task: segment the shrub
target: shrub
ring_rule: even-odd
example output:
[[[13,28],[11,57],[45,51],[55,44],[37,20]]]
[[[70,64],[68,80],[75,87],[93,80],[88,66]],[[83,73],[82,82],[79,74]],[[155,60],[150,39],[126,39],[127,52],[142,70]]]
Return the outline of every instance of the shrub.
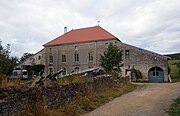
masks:
[[[142,74],[139,70],[135,69],[131,69],[131,73],[134,73],[137,80],[138,79],[142,79]]]

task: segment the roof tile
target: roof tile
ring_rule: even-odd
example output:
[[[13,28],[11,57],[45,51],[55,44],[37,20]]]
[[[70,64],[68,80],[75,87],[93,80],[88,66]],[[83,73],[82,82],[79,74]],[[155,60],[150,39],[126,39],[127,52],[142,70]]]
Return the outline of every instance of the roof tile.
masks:
[[[83,42],[92,41],[105,40],[109,39],[118,38],[116,37],[104,29],[99,26],[95,26],[93,27],[84,28],[72,30],[64,34],[49,42],[44,45],[45,46],[57,45],[71,43]]]

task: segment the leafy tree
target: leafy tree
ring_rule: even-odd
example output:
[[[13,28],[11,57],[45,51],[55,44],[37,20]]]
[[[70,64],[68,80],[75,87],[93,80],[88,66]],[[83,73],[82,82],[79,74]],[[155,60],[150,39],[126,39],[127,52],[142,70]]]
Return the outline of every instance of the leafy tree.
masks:
[[[105,54],[101,55],[100,60],[100,65],[108,72],[110,72],[119,70],[120,72],[120,67],[122,66],[121,62],[122,64],[122,51],[118,46],[114,45],[111,43],[110,43],[107,49],[104,53]]]
[[[28,53],[24,53],[22,57],[20,58],[20,62],[26,61],[25,60],[33,55],[34,54]]]
[[[6,48],[3,47],[1,43],[3,42],[1,40],[0,42],[0,73],[3,74],[9,74],[13,69],[13,68],[17,63],[18,62],[18,58],[16,57],[10,57],[10,44],[7,44]]]

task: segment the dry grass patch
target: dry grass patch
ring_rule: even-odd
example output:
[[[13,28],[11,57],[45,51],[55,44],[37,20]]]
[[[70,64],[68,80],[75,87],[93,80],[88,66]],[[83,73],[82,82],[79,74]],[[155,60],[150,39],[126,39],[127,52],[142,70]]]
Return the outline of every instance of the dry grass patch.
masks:
[[[3,79],[1,83],[0,87],[4,88],[12,86],[15,87],[20,87],[20,79],[11,79],[13,80],[7,79]]]
[[[80,83],[90,81],[88,80],[92,79],[92,77],[90,78],[86,76],[74,75],[70,75],[72,76],[68,76],[62,77],[57,79],[57,83],[61,85],[66,85],[72,83]]]
[[[115,98],[120,96],[128,92],[130,92],[138,88],[140,86],[129,83],[125,85],[121,84],[118,85],[113,87],[108,87],[95,92],[88,93],[84,95],[80,93],[77,93],[76,97],[68,104],[62,107],[61,107],[57,110],[51,110],[51,112],[59,115],[60,116],[78,116],[89,112],[95,109],[112,100]]]

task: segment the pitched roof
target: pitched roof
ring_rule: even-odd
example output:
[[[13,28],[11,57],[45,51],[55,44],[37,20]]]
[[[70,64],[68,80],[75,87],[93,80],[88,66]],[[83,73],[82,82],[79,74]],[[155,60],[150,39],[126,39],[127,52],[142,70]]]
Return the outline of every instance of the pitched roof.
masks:
[[[64,34],[49,42],[44,45],[45,46],[57,45],[71,43],[83,42],[92,41],[104,40],[118,38],[116,37],[104,29],[99,26],[96,26],[92,27],[84,28],[72,30]]]

